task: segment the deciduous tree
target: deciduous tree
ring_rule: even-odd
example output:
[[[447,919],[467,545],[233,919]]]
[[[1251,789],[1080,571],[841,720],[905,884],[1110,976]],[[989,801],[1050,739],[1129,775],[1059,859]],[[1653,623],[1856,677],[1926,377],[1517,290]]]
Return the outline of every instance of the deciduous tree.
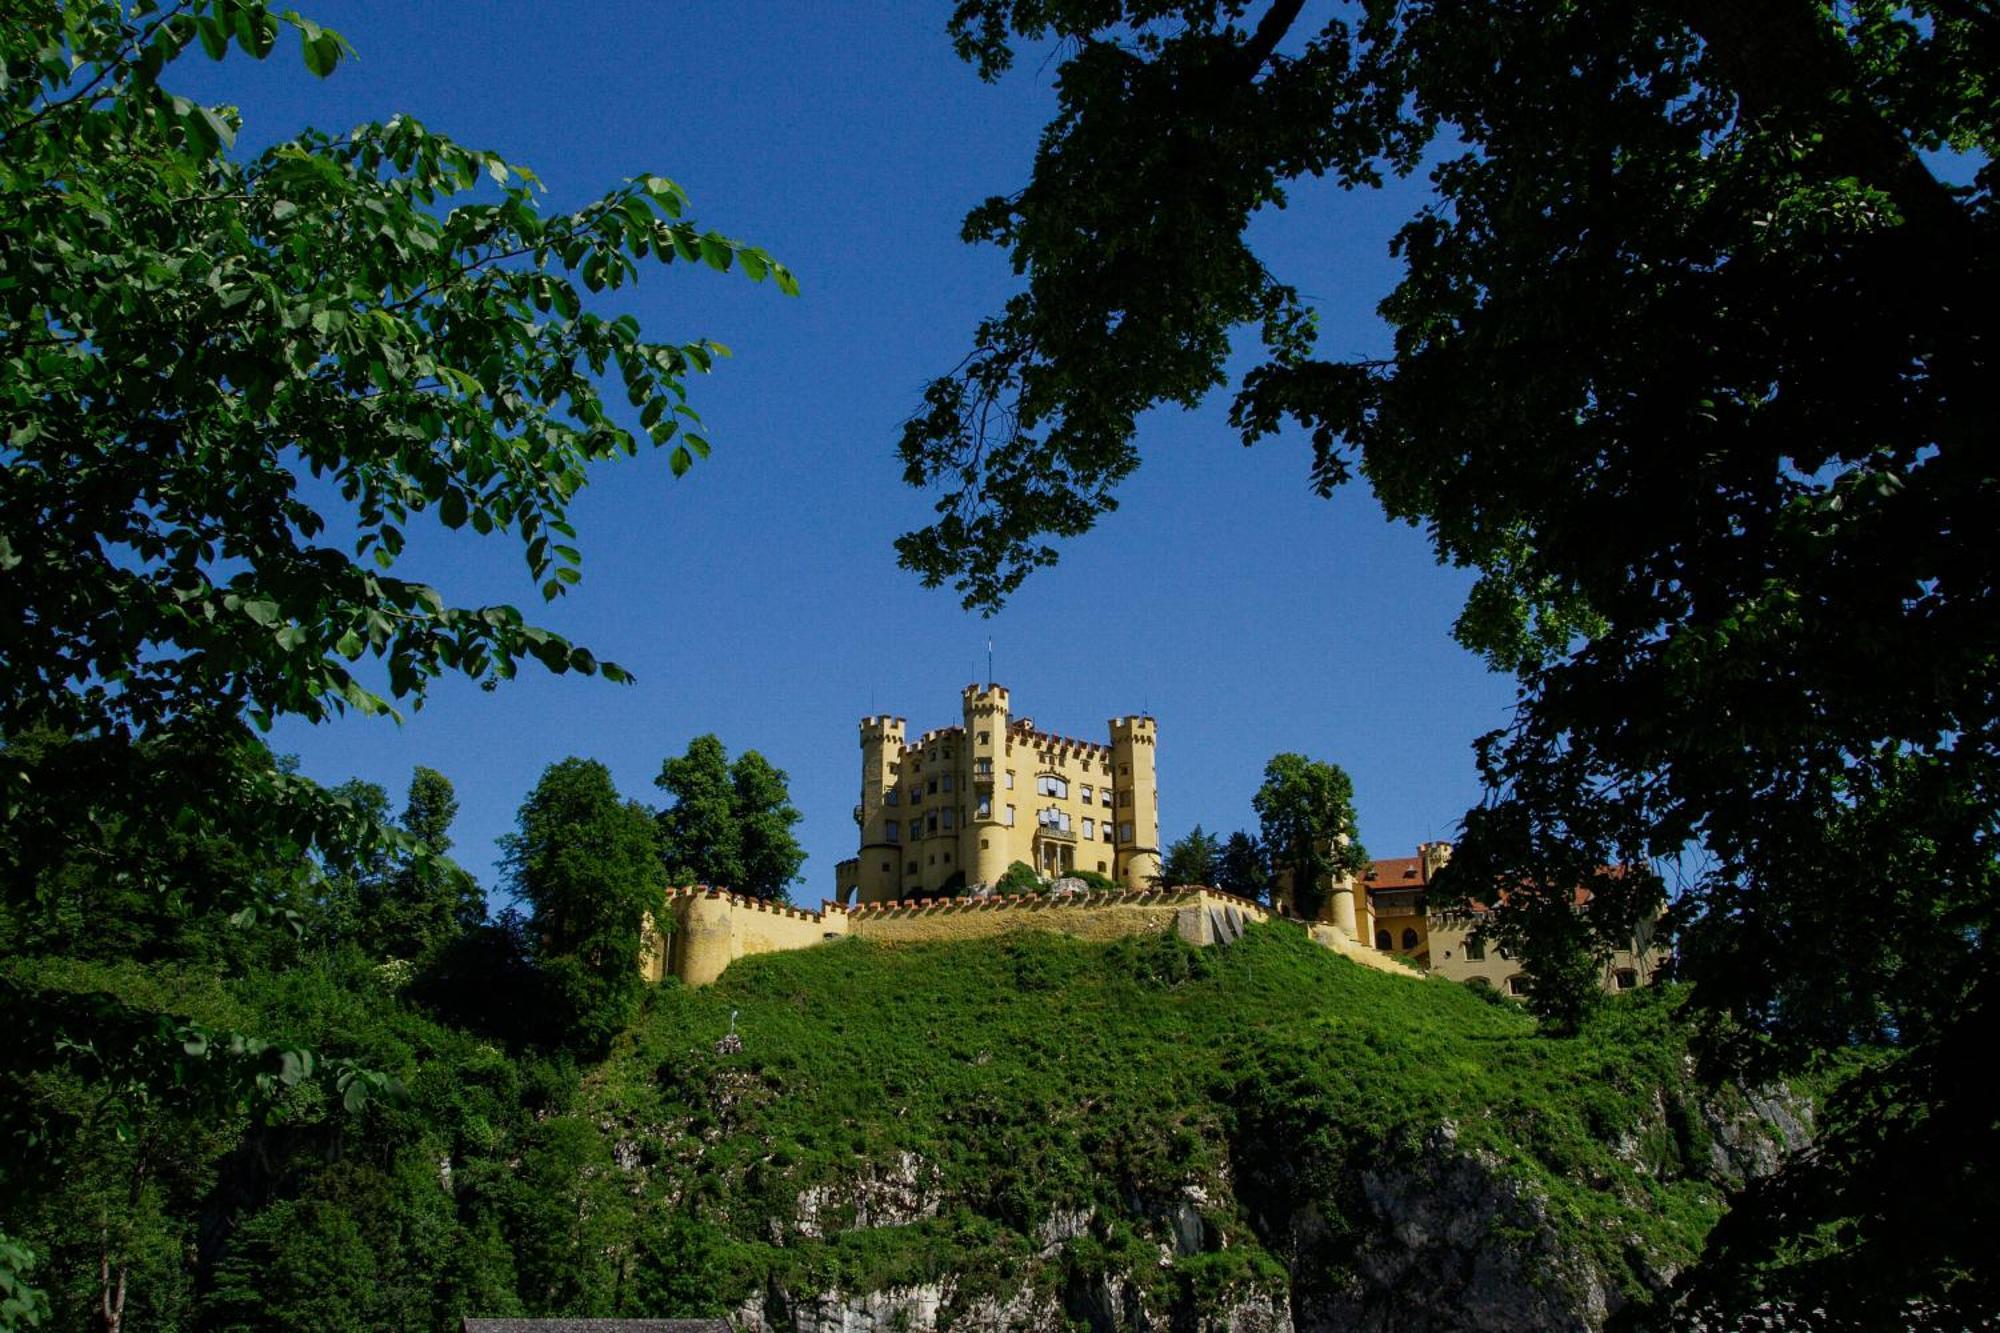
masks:
[[[732,764],[721,741],[712,734],[694,738],[683,755],[666,760],[654,784],[673,799],[657,816],[661,857],[670,878],[676,884],[710,884],[761,897],[784,899],[806,856],[791,830],[802,818],[790,801],[787,775],[754,750],[742,753]]]
[[[564,1020],[555,1026],[578,1050],[598,1051],[629,1021],[643,984],[639,968],[644,923],[664,920],[664,875],[657,853],[652,816],[641,804],[621,799],[606,768],[598,761],[569,758],[548,767],[519,810],[516,831],[504,839],[504,866],[516,895],[533,907],[534,957]]]
[[[1309,920],[1318,916],[1331,877],[1366,871],[1369,859],[1358,839],[1351,780],[1339,766],[1288,752],[1274,756],[1265,768],[1264,781],[1251,802],[1260,819],[1261,841],[1275,870],[1289,879],[1293,912]]]
[[[1250,351],[1231,409],[1246,444],[1297,427],[1321,492],[1364,475],[1390,514],[1426,528],[1441,560],[1479,570],[1456,634],[1521,682],[1516,720],[1481,750],[1491,790],[1434,892],[1481,899],[1526,930],[1583,882],[1597,895],[1579,947],[1612,947],[1663,901],[1657,866],[1691,850],[1679,911],[1696,997],[1774,1051],[1938,1030],[1992,967],[2000,774],[2000,574],[1989,537],[2000,515],[1992,441],[2000,400],[1992,324],[2000,293],[2000,213],[1993,205],[2000,113],[1987,91],[2000,45],[2000,11],[1968,0],[1657,0],[1620,6],[1369,0],[1355,4],[964,0],[950,22],[959,53],[997,77],[1020,39],[1059,42],[1058,104],[1026,186],[974,209],[965,236],[1005,246],[1026,286],[978,330],[963,365],[930,386],[901,443],[911,483],[945,487],[936,524],[899,545],[906,565],[990,608],[1104,512],[1138,461],[1137,419],[1154,404],[1192,405],[1229,382],[1228,357]],[[1403,276],[1380,308],[1394,341],[1379,359],[1344,359],[1318,345],[1314,305],[1251,247],[1248,224],[1312,177],[1361,188],[1423,170],[1434,190],[1392,243]],[[1830,868],[1844,861],[1888,895],[1848,892]]]

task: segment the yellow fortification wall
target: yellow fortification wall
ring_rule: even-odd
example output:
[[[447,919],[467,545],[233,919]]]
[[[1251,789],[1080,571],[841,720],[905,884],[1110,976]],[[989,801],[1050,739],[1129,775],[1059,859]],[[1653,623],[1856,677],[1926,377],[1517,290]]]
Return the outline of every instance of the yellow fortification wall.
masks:
[[[890,944],[942,942],[999,936],[1015,930],[1045,930],[1094,941],[1172,932],[1201,947],[1237,939],[1247,924],[1271,920],[1269,909],[1243,898],[1203,887],[1128,890],[1055,896],[1013,895],[891,901],[847,909],[828,901],[817,912],[699,886],[672,891],[667,907],[672,929],[664,940],[650,929],[640,965],[644,975],[655,982],[671,974],[691,986],[709,985],[738,957],[810,947],[850,935]],[[1415,975],[1386,957],[1360,947],[1323,926],[1308,931],[1314,941],[1372,968],[1402,975]]]

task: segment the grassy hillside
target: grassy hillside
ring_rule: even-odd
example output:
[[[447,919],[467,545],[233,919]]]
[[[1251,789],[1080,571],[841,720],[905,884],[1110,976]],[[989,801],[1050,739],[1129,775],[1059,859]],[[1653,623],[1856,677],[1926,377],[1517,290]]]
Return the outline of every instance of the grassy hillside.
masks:
[[[1455,1126],[1456,1149],[1547,1205],[1535,1214],[1634,1300],[1646,1297],[1643,1273],[1686,1264],[1719,1214],[1722,1195],[1708,1174],[1711,1144],[1665,995],[1624,996],[1577,1040],[1546,1040],[1508,1003],[1459,986],[1373,973],[1308,944],[1297,931],[1269,926],[1225,950],[1195,951],[1168,937],[1098,947],[1027,932],[1004,941],[900,948],[849,940],[812,951],[742,960],[711,989],[662,988],[609,1062],[585,1080],[586,1113],[637,1175],[639,1194],[676,1204],[686,1297],[725,1306],[774,1281],[784,1289],[866,1291],[952,1276],[959,1296],[1095,1269],[1135,1275],[1153,1302],[1173,1305],[1245,1285],[1283,1288],[1286,1265],[1316,1267],[1334,1284],[1367,1225],[1360,1172],[1437,1155],[1437,1126]],[[1274,1189],[1327,1215],[1310,1255],[1270,1224]],[[1192,1200],[1201,1217],[1199,1251],[1162,1258],[1180,1204]],[[1092,1225],[1050,1255],[1051,1231],[1087,1212]]]
[[[76,1127],[65,1165],[24,1195],[6,1227],[36,1250],[59,1330],[96,1328],[99,1248],[107,1234],[131,1265],[129,1326],[166,1329],[452,1330],[464,1314],[676,1316],[760,1307],[773,1327],[1124,1328],[1139,1306],[1161,1327],[1451,1327],[1473,1306],[1502,1311],[1491,1327],[1595,1326],[1612,1305],[1637,1303],[1696,1254],[1727,1193],[1714,1164],[1769,1146],[1745,1097],[1695,1087],[1667,994],[1620,996],[1578,1039],[1546,1040],[1508,1003],[1446,983],[1368,971],[1273,925],[1225,949],[1195,950],[1170,937],[1094,946],[1039,933],[952,945],[890,947],[858,940],[739,962],[711,989],[656,988],[604,1063],[588,1064],[501,1035],[524,1026],[519,978],[503,970],[413,984],[410,969],[303,950],[281,967],[11,959],[0,974],[58,992],[106,991],[145,1008],[283,1036],[393,1075],[402,1091],[351,1110],[318,1078],[285,1088],[253,1115],[163,1104],[159,1135],[122,1136],[85,1089],[41,1078],[9,1087]]]

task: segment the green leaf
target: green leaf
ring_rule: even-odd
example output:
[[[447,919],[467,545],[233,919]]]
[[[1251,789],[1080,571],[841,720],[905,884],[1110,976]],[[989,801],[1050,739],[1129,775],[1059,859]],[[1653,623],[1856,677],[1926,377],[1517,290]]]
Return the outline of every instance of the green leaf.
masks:
[[[245,599],[241,605],[241,609],[251,620],[259,625],[268,627],[276,623],[281,615],[277,602],[267,599]]]
[[[197,29],[202,46],[205,52],[211,59],[220,60],[228,53],[229,36],[222,24],[212,17],[204,15],[196,19]]]
[[[672,473],[676,478],[685,475],[692,466],[693,459],[685,445],[677,445],[669,455],[669,465]]]

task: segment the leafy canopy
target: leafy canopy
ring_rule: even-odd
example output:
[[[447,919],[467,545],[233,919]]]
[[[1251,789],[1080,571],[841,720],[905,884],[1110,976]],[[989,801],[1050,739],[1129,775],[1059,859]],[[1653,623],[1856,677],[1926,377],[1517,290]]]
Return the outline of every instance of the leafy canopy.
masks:
[[[1192,405],[1227,384],[1235,330],[1259,331],[1230,410],[1246,444],[1295,429],[1309,441],[1311,482],[1324,493],[1361,473],[1390,514],[1426,528],[1440,559],[1479,571],[1456,635],[1521,682],[1515,723],[1481,751],[1493,800],[1473,814],[1437,893],[1497,901],[1496,928],[1571,927],[1536,899],[1597,893],[1580,948],[1609,948],[1664,899],[1657,866],[1686,854],[1683,962],[1730,1024],[1800,1047],[1926,1031],[1991,967],[2000,779],[1993,449],[2000,217],[1993,208],[2000,14],[1982,0],[1657,0],[1621,6],[1374,0],[1325,9],[1287,0],[961,0],[950,22],[959,53],[996,78],[1019,40],[1059,42],[1058,102],[1025,187],[974,209],[965,236],[1006,248],[1025,286],[977,330],[964,363],[932,384],[901,440],[909,482],[942,489],[936,523],[898,543],[904,565],[989,610],[1105,511],[1138,461],[1136,419],[1154,404]],[[1316,310],[1246,241],[1246,226],[1303,178],[1362,188],[1421,169],[1434,194],[1395,236],[1403,276],[1379,309],[1394,337],[1383,360],[1339,359],[1316,345]],[[1857,869],[1882,891],[1849,892]]]
[[[1284,752],[1271,758],[1252,804],[1260,820],[1261,842],[1278,874],[1288,877],[1293,913],[1310,920],[1318,918],[1330,881],[1344,875],[1360,875],[1369,865],[1368,855],[1358,840],[1352,783],[1340,766]]]
[[[664,875],[657,855],[652,816],[642,804],[621,799],[605,766],[597,761],[569,758],[549,766],[519,809],[516,831],[503,840],[505,870],[517,896],[532,907],[536,959],[563,1017],[555,1026],[584,1051],[598,1051],[630,1021],[644,983],[638,966],[646,923],[664,921]]]
[[[765,898],[784,900],[806,857],[791,829],[803,818],[790,801],[787,774],[754,750],[743,752],[732,764],[721,741],[712,734],[695,738],[682,756],[667,759],[654,783],[674,801],[657,815],[660,856],[672,883],[714,885]]]

